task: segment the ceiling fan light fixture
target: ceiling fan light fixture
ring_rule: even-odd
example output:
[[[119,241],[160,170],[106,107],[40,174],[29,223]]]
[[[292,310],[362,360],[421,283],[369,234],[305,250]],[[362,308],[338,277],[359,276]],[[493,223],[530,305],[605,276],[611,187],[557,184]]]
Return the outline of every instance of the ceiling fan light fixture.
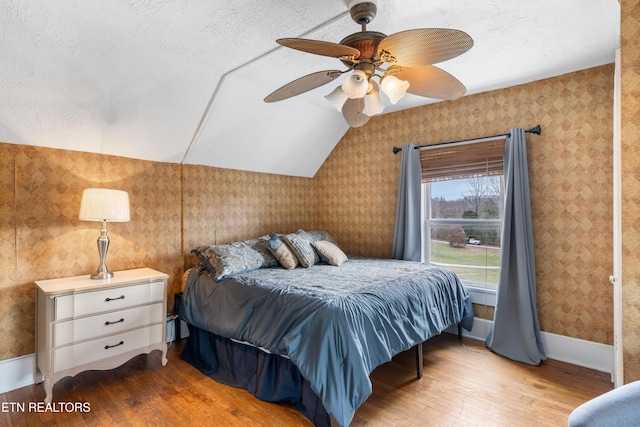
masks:
[[[410,86],[412,95],[438,99],[457,99],[465,94],[466,87],[453,76],[441,69],[432,65],[457,57],[473,47],[473,39],[464,31],[445,28],[421,28],[406,30],[387,35],[380,32],[367,30],[367,25],[375,18],[382,0],[343,0],[348,7],[352,20],[361,26],[361,31],[346,36],[338,43],[300,38],[282,38],[275,41],[279,44],[295,50],[337,59],[346,66],[347,70],[326,70],[309,74],[286,84],[266,97],[264,102],[277,102],[304,93],[332,81],[341,75],[346,74],[342,84],[324,97],[340,111],[351,128],[363,126],[372,115],[380,114],[384,108],[379,92],[383,91],[391,103],[395,104],[404,97]],[[373,77],[380,79],[377,84],[372,81]]]
[[[396,104],[399,100],[403,98],[406,92],[410,85],[408,81],[401,80],[396,77],[392,75],[388,75],[383,77],[381,81],[381,89],[389,99],[392,104]]]
[[[342,90],[347,94],[348,98],[352,99],[363,98],[367,94],[369,83],[366,75],[363,71],[359,70],[355,70],[345,78],[341,86]]]
[[[384,106],[380,98],[378,86],[374,81],[369,81],[370,89],[364,98],[364,108],[363,113],[367,115],[367,116],[371,116],[382,113]]]
[[[330,94],[325,95],[325,100],[326,99],[340,112],[342,112],[342,108],[347,99],[349,99],[347,93],[343,91],[341,86],[337,86]]]

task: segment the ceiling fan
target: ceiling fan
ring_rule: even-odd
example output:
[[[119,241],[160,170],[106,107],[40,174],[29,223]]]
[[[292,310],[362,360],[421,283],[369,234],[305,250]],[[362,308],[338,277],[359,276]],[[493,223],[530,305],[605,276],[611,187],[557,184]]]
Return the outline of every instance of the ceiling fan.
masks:
[[[361,26],[362,30],[348,36],[338,43],[298,38],[285,38],[276,40],[280,45],[309,53],[337,58],[348,68],[344,70],[325,70],[306,75],[283,86],[268,95],[263,101],[270,103],[283,100],[303,93],[333,81],[343,74],[348,74],[342,84],[325,97],[342,113],[347,123],[352,127],[363,126],[372,115],[381,113],[384,108],[379,95],[381,89],[393,105],[407,93],[437,99],[457,99],[466,93],[466,87],[452,75],[441,69],[432,65],[456,57],[469,50],[473,45],[473,40],[468,34],[460,30],[439,28],[425,28],[402,31],[388,36],[379,32],[367,31],[366,26],[377,14],[377,0],[353,0],[348,4],[352,19]]]

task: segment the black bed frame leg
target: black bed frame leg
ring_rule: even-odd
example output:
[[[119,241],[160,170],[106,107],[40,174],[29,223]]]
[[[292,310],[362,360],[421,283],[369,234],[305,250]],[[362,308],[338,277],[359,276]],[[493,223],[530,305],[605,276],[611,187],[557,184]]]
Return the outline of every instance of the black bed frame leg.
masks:
[[[423,352],[422,343],[419,343],[416,347],[416,359],[417,377],[418,379],[422,378],[423,374]]]
[[[457,327],[458,336],[458,340],[461,340],[462,338],[462,328],[460,324],[458,324]]]

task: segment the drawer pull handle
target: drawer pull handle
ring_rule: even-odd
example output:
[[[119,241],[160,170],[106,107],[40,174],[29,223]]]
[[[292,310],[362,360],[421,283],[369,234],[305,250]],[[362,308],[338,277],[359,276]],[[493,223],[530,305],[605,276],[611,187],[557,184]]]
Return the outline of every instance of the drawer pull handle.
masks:
[[[124,341],[120,341],[118,344],[114,345],[107,345],[105,346],[105,350],[109,350],[108,349],[116,347],[124,344]]]
[[[125,299],[125,295],[121,295],[120,297],[116,298],[106,298],[105,301],[108,302],[118,300]]]
[[[106,321],[105,324],[107,326],[119,323],[124,322],[124,318],[122,318],[119,320],[114,322]]]

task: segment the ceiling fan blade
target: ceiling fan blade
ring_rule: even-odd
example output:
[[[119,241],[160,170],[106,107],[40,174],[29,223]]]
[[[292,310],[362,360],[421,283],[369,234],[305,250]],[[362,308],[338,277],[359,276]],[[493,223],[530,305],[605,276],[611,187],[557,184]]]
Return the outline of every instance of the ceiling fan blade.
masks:
[[[270,103],[280,101],[303,93],[321,86],[332,81],[344,72],[337,70],[325,70],[303,76],[279,88],[264,98],[264,101]]]
[[[347,46],[331,42],[296,38],[284,38],[276,40],[276,42],[283,46],[302,51],[314,54],[337,58],[344,56],[353,56],[354,59],[359,57],[360,51],[352,47]]]
[[[392,34],[381,41],[378,50],[379,57],[386,62],[394,62],[385,59],[385,52],[395,58],[395,63],[399,65],[413,67],[435,64],[458,56],[467,51],[473,46],[473,40],[468,34],[460,30],[436,28],[424,28],[404,31]]]
[[[464,95],[466,91],[466,87],[456,78],[447,72],[435,66],[426,65],[418,67],[392,66],[387,70],[398,78],[409,82],[409,87],[406,91],[412,94],[435,99],[456,99]]]
[[[365,106],[364,102],[364,98],[358,98],[354,99],[348,99],[343,106],[342,109],[343,116],[350,127],[359,127],[364,125],[369,121],[370,117],[363,113]]]

